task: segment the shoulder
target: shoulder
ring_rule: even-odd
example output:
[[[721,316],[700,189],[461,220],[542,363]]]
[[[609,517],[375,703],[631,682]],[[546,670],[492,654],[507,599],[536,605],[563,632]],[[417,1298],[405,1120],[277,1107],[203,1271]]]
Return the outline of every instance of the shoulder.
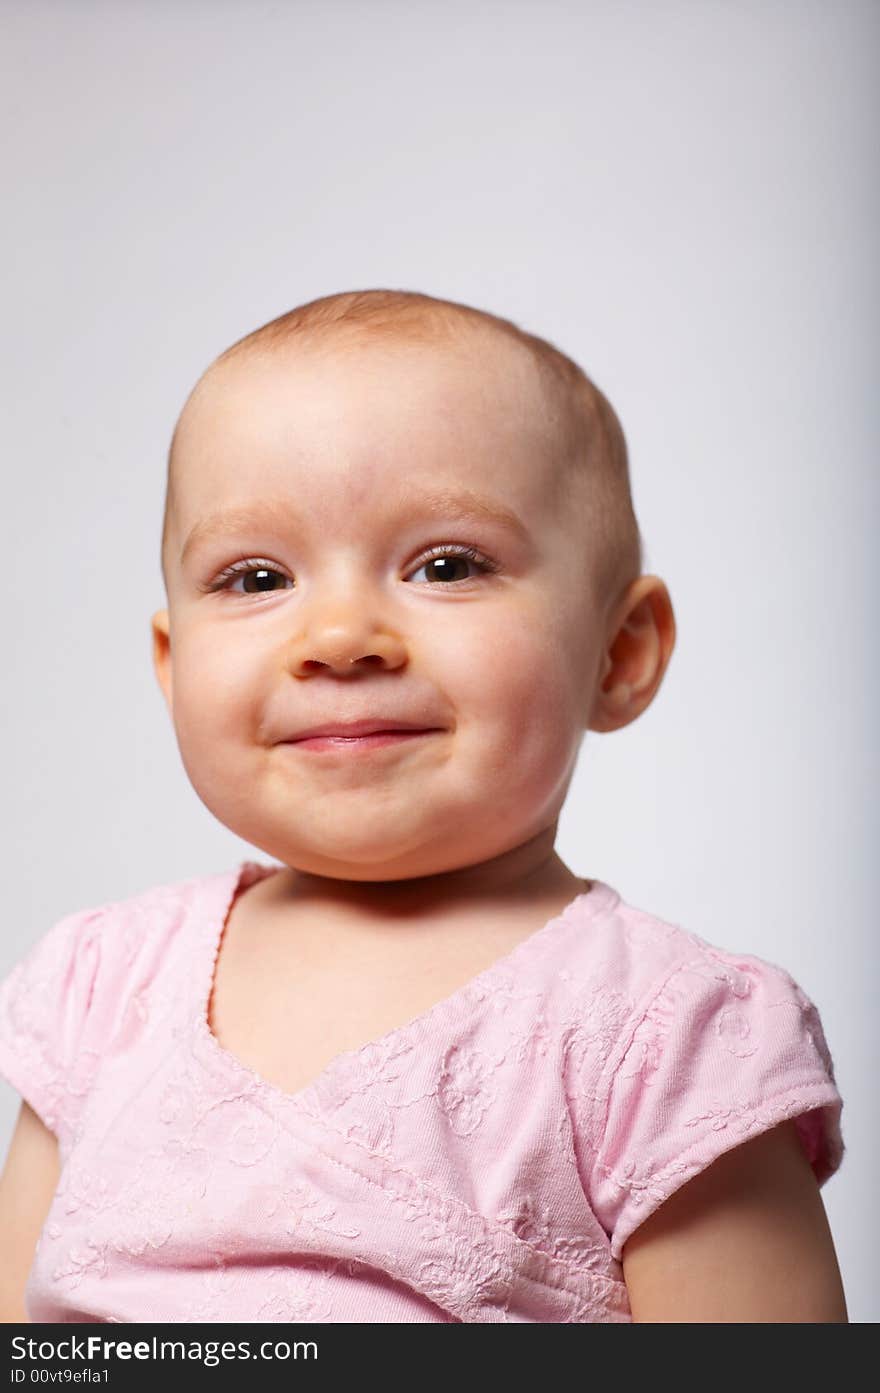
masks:
[[[183,928],[190,925],[196,928],[214,923],[219,915],[225,918],[225,911],[239,881],[251,874],[251,863],[245,862],[227,870],[198,875],[179,880],[158,883],[125,896],[74,912],[61,921],[67,928],[66,937],[79,936],[89,924],[89,932],[100,936],[108,949],[135,951],[165,942],[179,935]],[[48,932],[58,934],[57,924]]]
[[[589,1031],[599,1026],[609,1048],[603,1062],[614,1067],[638,1030],[641,1041],[652,1029],[656,1035],[664,1030],[664,1016],[678,1008],[683,1000],[695,1000],[719,992],[729,994],[731,1006],[747,997],[754,982],[775,980],[787,991],[800,991],[787,973],[768,961],[740,952],[725,949],[679,923],[632,905],[607,883],[596,880],[590,893],[579,897],[566,913],[567,932],[553,940],[546,978],[557,1004]]]
[[[236,879],[236,872],[223,872],[149,887],[128,896],[91,905],[68,912],[45,929],[0,980],[0,1035],[22,1042],[31,1037],[53,1038],[56,1044],[72,1048],[87,1018],[117,1008],[122,994],[153,978],[175,945],[187,953],[196,935],[183,931],[191,924],[196,931],[222,901]]]
[[[73,1131],[86,1096],[111,1052],[128,1049],[150,1019],[160,1020],[193,980],[192,969],[205,933],[239,880],[237,870],[157,885],[125,897],[77,909],[52,922],[0,981],[0,1074],[18,1090],[50,1130],[66,1140]]]
[[[611,1238],[613,1254],[619,1260],[626,1240],[658,1205],[724,1153],[789,1120],[820,1185],[840,1166],[844,1151],[840,1127],[842,1104],[822,1023],[814,1003],[786,968],[754,954],[725,948],[680,925],[627,904],[618,898],[583,934],[574,954],[581,1010],[573,1033],[577,1046],[567,1063],[566,1087],[575,1115],[584,1184],[591,1205]]]
[[[631,905],[608,885],[595,882],[600,892],[594,908],[589,903],[592,895],[580,896],[571,916],[575,931],[563,947],[567,963],[556,966],[569,969],[573,979],[591,990],[599,983],[617,996],[627,1010],[619,1045],[624,1046],[628,1032],[662,1031],[665,1011],[725,998],[726,1004],[727,1045],[733,1050],[750,1047],[745,1038],[749,1006],[760,1007],[759,1016],[768,1024],[790,1013],[802,1019],[806,1029],[815,1031],[814,1042],[821,1052],[827,1051],[815,1004],[785,967],[753,953],[722,946],[680,923]],[[778,1018],[766,1015],[763,1008],[778,1010]]]

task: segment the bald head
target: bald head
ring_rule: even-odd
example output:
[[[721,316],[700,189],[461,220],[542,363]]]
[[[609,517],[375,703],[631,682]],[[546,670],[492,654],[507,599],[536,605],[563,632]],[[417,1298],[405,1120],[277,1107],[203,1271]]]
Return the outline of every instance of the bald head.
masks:
[[[536,374],[544,426],[557,468],[557,483],[568,514],[580,522],[595,568],[597,592],[611,602],[643,569],[643,547],[633,508],[625,439],[618,418],[605,397],[576,363],[546,340],[520,329],[515,323],[474,307],[413,292],[381,289],[338,293],[300,305],[244,336],[216,358],[193,388],[177,421],[168,457],[161,559],[167,593],[170,570],[170,549],[180,472],[185,466],[187,425],[191,406],[238,362],[258,360],[301,347],[313,355],[337,356],[373,343],[468,350],[479,366],[480,355],[513,348]]]

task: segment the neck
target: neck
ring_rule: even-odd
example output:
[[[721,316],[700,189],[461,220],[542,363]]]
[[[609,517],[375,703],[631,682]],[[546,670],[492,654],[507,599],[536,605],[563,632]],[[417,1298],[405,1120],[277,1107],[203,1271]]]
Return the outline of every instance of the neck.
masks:
[[[289,867],[267,880],[267,893],[278,908],[296,905],[303,908],[376,916],[436,916],[491,907],[495,908],[571,898],[584,890],[584,882],[573,875],[554,851],[556,823],[528,841],[488,861],[423,877],[393,881],[362,881],[320,876]]]

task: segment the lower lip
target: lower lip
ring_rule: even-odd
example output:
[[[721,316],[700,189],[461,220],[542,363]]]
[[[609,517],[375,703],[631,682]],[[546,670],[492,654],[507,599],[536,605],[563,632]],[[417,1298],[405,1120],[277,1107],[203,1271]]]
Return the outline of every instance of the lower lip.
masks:
[[[381,748],[390,745],[419,739],[436,732],[430,730],[417,731],[383,731],[355,737],[329,736],[311,737],[289,742],[297,748],[316,752],[325,751],[343,751],[351,753],[364,752]]]

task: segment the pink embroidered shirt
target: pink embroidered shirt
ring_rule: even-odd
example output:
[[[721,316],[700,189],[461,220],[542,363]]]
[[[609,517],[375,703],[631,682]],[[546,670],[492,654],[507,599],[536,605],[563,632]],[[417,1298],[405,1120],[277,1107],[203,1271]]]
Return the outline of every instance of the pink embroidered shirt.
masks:
[[[629,905],[601,880],[477,977],[410,1023],[332,1061],[311,1084],[292,1095],[278,1090],[220,1046],[207,1025],[207,1007],[225,918],[237,892],[278,867],[246,860],[231,871],[203,876],[71,914],[53,925],[0,984],[0,1071],[58,1137],[62,1171],[26,1286],[26,1310],[34,1322],[502,1322],[628,1322],[631,1318],[621,1260],[624,1242],[664,1199],[731,1147],[792,1117],[820,1186],[842,1163],[841,1098],[817,1009],[782,967],[719,947]]]

